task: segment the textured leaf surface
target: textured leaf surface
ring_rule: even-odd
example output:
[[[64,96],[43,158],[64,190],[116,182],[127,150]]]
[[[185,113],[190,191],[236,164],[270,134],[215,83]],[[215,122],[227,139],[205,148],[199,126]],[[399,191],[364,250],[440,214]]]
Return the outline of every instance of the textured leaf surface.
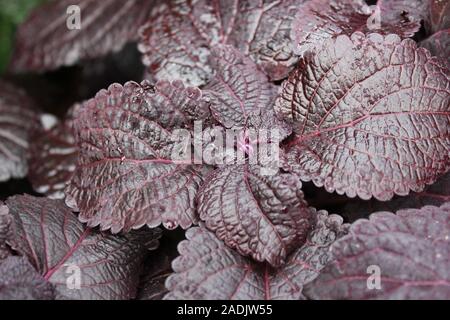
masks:
[[[205,221],[207,228],[215,232],[218,238],[222,240],[232,248],[236,248],[242,255],[249,255],[258,261],[267,261],[274,266],[279,266],[284,263],[286,256],[295,248],[299,246],[304,242],[313,222],[313,213],[304,200],[300,181],[297,176],[283,172],[272,176],[264,176],[259,166],[238,165],[230,166],[215,171],[207,177],[204,185],[198,195],[198,210],[201,219]]]
[[[38,125],[38,118],[37,114],[33,109],[33,104],[23,91],[8,83],[0,80],[0,175],[0,181],[5,181],[11,178],[23,178],[28,172],[27,151],[29,147],[30,134]]]
[[[191,85],[201,85],[206,83],[212,72],[208,61],[211,47],[221,42],[227,29],[226,24],[231,21],[224,19],[222,24],[221,12],[225,3],[220,1],[197,0],[191,1],[162,1],[154,7],[150,20],[140,30],[140,38],[139,49],[143,54],[143,61],[148,67],[155,80],[165,79],[170,80],[180,79]],[[234,4],[228,1],[228,6],[234,6]]]
[[[14,221],[13,234],[7,241],[8,245],[15,251],[28,258],[33,265],[43,277],[55,286],[56,294],[56,299],[130,299],[135,297],[143,260],[148,249],[153,249],[157,246],[160,233],[158,229],[131,233],[126,236],[114,236],[110,234],[100,233],[86,227],[78,221],[77,217],[66,207],[62,201],[28,196],[16,196],[8,199],[6,203]],[[76,290],[68,287],[67,283],[75,284],[68,277],[74,274],[75,267],[80,269],[80,289]]]
[[[152,0],[132,0],[128,1],[114,0],[97,1],[89,0],[61,0],[59,1],[50,1],[46,4],[38,7],[20,27],[16,35],[15,51],[11,63],[11,69],[18,72],[29,71],[43,71],[55,69],[62,66],[71,66],[82,60],[99,57],[119,50],[128,42],[138,40],[138,29],[146,20],[154,3]],[[73,11],[67,12],[68,8],[73,5],[79,6],[81,15],[81,29],[68,29],[67,23],[72,21]]]
[[[229,42],[249,56],[264,70],[271,80],[279,80],[284,79],[293,68],[298,60],[298,56],[294,54],[291,35],[291,30],[296,11],[308,2],[304,0],[286,0],[282,1],[264,0],[250,1],[240,0],[237,9],[237,14],[235,22],[235,27],[229,38]]]
[[[447,62],[450,66],[450,29],[446,29],[438,32],[434,34],[428,38],[420,42],[420,46],[425,48],[429,50],[431,54],[436,56]]]
[[[141,40],[138,47],[144,56],[143,60],[156,80],[165,79],[181,79],[193,86],[206,84],[212,73],[213,69],[209,62],[211,49],[220,44],[231,44],[253,59],[266,73],[273,80],[284,79],[299,59],[293,54],[290,33],[292,20],[299,5],[303,4],[305,0],[276,1],[272,0],[242,1],[215,0],[211,1],[202,0],[184,1],[164,1],[155,6],[150,19],[146,25],[141,28],[140,33]]]
[[[353,224],[348,235],[337,241],[332,247],[334,260],[324,268],[319,276],[306,290],[306,295],[314,299],[450,299],[450,263],[448,255],[450,251],[450,202],[440,207],[427,206],[420,209],[398,210],[397,215],[387,212],[382,212],[371,215],[370,220],[360,220]],[[370,266],[379,266],[381,274],[381,290],[369,290],[367,286],[369,274],[366,269]]]
[[[376,21],[374,10],[366,4],[364,0],[311,0],[298,9],[292,29],[292,37],[295,43],[295,54],[302,55],[307,51],[314,50],[321,46],[323,41],[329,38],[333,38],[341,34],[350,35],[356,31],[367,33],[373,32],[377,32],[385,34],[396,33],[404,37],[409,37],[419,30],[420,26],[420,20],[409,16],[408,14],[401,15],[401,8],[405,8],[398,1],[394,1],[398,7],[386,10],[379,0],[378,17],[380,18]]]
[[[394,194],[405,195],[412,191],[421,192],[426,184],[432,183],[450,168],[449,158],[450,142],[450,74],[444,63],[431,56],[426,50],[418,48],[412,40],[401,41],[396,35],[383,36],[372,34],[366,37],[356,32],[352,37],[340,36],[335,40],[329,40],[317,55],[308,55],[297,69],[283,85],[282,93],[277,100],[275,110],[293,125],[297,136],[289,143],[287,155],[289,162],[305,181],[313,181],[316,186],[324,186],[327,191],[367,199],[373,196],[380,200],[390,200]]]
[[[11,252],[9,248],[6,243],[6,240],[11,236],[12,230],[11,228],[12,224],[12,218],[9,214],[9,210],[7,206],[0,202],[0,261],[1,261],[10,255],[11,255]]]
[[[212,49],[212,66],[216,72],[212,79],[205,88],[205,93],[211,103],[210,107],[214,118],[220,123],[227,128],[245,126],[251,114],[260,114],[262,111],[271,107],[275,99],[276,93],[276,87],[270,83],[267,78],[258,68],[256,64],[237,50],[230,46],[220,46]]]
[[[347,226],[342,224],[342,219],[334,215],[329,216],[324,212],[318,212],[315,229],[311,232],[306,243],[290,255],[285,265],[275,270],[266,265],[256,263],[242,256],[228,247],[211,233],[202,227],[197,227],[189,229],[186,234],[187,240],[180,243],[179,248],[180,256],[171,264],[175,273],[167,279],[166,286],[170,291],[164,299],[192,299],[196,300],[223,299],[237,300],[248,299],[257,300],[296,299],[303,299],[302,289],[305,284],[313,280],[330,258],[329,247],[335,240],[345,234]]]
[[[433,184],[427,187],[424,191],[417,193],[413,192],[407,196],[402,197],[398,196],[387,202],[378,201],[373,199],[367,201],[356,199],[347,202],[344,208],[344,215],[352,221],[356,220],[358,218],[367,218],[371,213],[379,211],[386,211],[395,212],[401,209],[416,208],[421,208],[427,205],[439,206],[446,202],[450,202],[450,173],[448,173],[440,178]]]
[[[78,148],[75,143],[75,139],[71,127],[70,121],[57,123],[52,127],[47,129],[43,129],[36,138],[30,149],[30,172],[28,177],[36,191],[45,195],[52,199],[62,199],[65,197],[64,190],[73,175],[78,155]]]
[[[153,87],[146,82],[139,84],[130,81],[123,87],[117,84],[111,85],[108,90],[102,90],[92,99],[83,104],[74,114],[74,131],[80,153],[74,175],[66,191],[67,203],[80,211],[79,219],[91,226],[100,226],[101,230],[110,229],[113,233],[139,228],[145,225],[155,227],[162,223],[169,229],[179,226],[186,228],[197,221],[193,201],[199,185],[202,181],[201,171],[205,169],[185,164],[177,164],[171,159],[175,142],[172,138],[171,125],[188,126],[192,123],[188,119],[184,106],[195,106],[198,96],[178,95],[179,87],[169,84]]]
[[[54,290],[51,284],[48,282],[40,275],[36,271],[26,258],[14,256],[11,256],[0,262],[0,300],[52,300],[54,297]]]

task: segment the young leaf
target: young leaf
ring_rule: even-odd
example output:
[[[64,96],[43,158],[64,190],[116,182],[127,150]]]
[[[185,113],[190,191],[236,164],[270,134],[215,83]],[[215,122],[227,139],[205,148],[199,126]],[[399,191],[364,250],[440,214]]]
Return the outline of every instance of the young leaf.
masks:
[[[329,38],[334,38],[341,34],[350,35],[357,31],[366,33],[375,32],[386,34],[397,33],[403,37],[410,37],[420,29],[420,20],[409,16],[407,13],[402,17],[400,9],[404,7],[395,0],[398,6],[391,11],[384,8],[385,3],[379,0],[379,6],[372,10],[363,0],[311,0],[299,8],[294,21],[292,29],[292,37],[295,43],[295,54],[302,55],[308,51],[312,51],[321,46],[323,41]]]
[[[282,117],[293,125],[296,136],[287,146],[287,159],[292,168],[305,181],[313,181],[316,186],[324,186],[327,191],[365,199],[375,198],[385,201],[391,199],[394,194],[407,195],[410,190],[419,192],[450,169],[450,74],[444,63],[431,55],[425,49],[417,48],[415,43],[409,39],[401,41],[397,35],[382,36],[377,34],[365,35],[356,32],[351,38],[343,36],[327,41],[321,51],[316,54],[305,57],[296,71],[283,83],[282,92],[276,102],[275,109]]]
[[[217,46],[212,51],[212,65],[216,73],[205,88],[205,95],[209,98],[211,111],[214,118],[226,128],[239,127],[245,126],[250,115],[254,113],[259,114],[264,110],[271,107],[276,96],[276,87],[269,82],[267,76],[260,71],[255,63],[231,46]]]
[[[332,246],[333,260],[322,271],[316,280],[307,286],[305,290],[307,296],[316,299],[450,299],[450,262],[448,256],[450,249],[450,202],[439,207],[427,206],[420,209],[411,209],[398,211],[396,215],[389,212],[380,212],[371,215],[369,220],[362,219],[353,224],[348,235],[340,239]]]
[[[298,61],[299,57],[293,52],[293,39],[291,36],[291,30],[296,12],[305,5],[308,1],[304,0],[264,1],[265,0],[251,1],[246,1],[240,0],[237,9],[237,13],[233,31],[230,35],[228,42],[250,57],[261,67],[272,81],[284,79],[294,67]]]
[[[0,259],[0,300],[52,300],[54,297],[54,287],[40,275],[36,271],[25,257],[11,256],[2,261]]]
[[[175,273],[167,279],[166,286],[170,292],[166,295],[164,299],[223,300],[250,300],[305,299],[302,291],[305,284],[313,280],[330,258],[329,247],[334,241],[346,233],[347,226],[342,224],[342,219],[334,215],[328,216],[325,211],[317,212],[317,219],[314,230],[310,234],[306,243],[291,254],[287,260],[286,264],[276,270],[265,264],[259,264],[240,255],[228,247],[211,233],[202,227],[191,228],[186,233],[187,240],[180,243],[178,249],[181,255],[173,261],[172,266]]]
[[[140,42],[138,48],[143,54],[143,63],[149,67],[150,73],[156,80],[166,79],[171,80],[180,79],[187,84],[196,86],[205,84],[213,71],[208,62],[211,47],[223,41],[227,28],[226,24],[228,20],[222,20],[222,12],[228,10],[231,15],[234,3],[228,3],[228,8],[223,7],[223,1],[215,0],[177,1],[171,0],[158,2],[154,7],[149,21],[140,30]]]
[[[66,198],[68,205],[80,211],[79,219],[91,226],[100,226],[101,230],[111,229],[113,233],[139,228],[145,225],[155,227],[162,223],[167,229],[172,229],[180,225],[183,229],[198,221],[194,207],[194,198],[198,188],[202,181],[202,173],[208,169],[187,164],[178,163],[172,159],[172,154],[177,142],[172,138],[172,125],[189,127],[192,123],[186,114],[200,103],[198,94],[191,96],[174,84],[153,87],[146,82],[140,84],[129,82],[123,86],[116,84],[110,86],[108,90],[102,90],[92,99],[84,103],[82,107],[75,111],[73,123],[76,141],[80,150],[76,169],[66,191]],[[169,89],[181,95],[167,95]]]
[[[15,72],[35,71],[39,72],[56,69],[62,66],[71,66],[83,60],[103,56],[111,52],[116,52],[123,48],[126,43],[137,40],[138,36],[138,29],[147,19],[155,1],[149,0],[132,0],[128,1],[116,0],[93,1],[89,0],[61,0],[57,1],[49,1],[36,9],[32,13],[17,31],[15,47],[10,67]]]
[[[245,165],[231,165],[215,171],[208,176],[198,195],[198,211],[201,219],[205,221],[206,227],[212,231],[229,246],[244,255],[249,255],[257,261],[267,261],[273,266],[277,267],[283,264],[287,255],[304,242],[313,222],[313,215],[311,210],[303,199],[300,180],[294,175],[282,172],[272,176],[265,176],[261,174],[261,167]]]
[[[11,178],[22,178],[27,174],[28,168],[27,155],[31,134],[39,125],[37,112],[33,110],[33,104],[23,91],[4,81],[0,80],[0,178],[0,182],[9,180]]]
[[[158,244],[157,240],[160,236],[160,230],[156,229],[131,233],[126,236],[114,236],[110,234],[100,233],[81,224],[73,213],[66,207],[62,201],[28,196],[15,196],[7,200],[6,204],[13,219],[12,234],[6,241],[10,248],[21,255],[26,256],[41,275],[55,287],[56,299],[130,299],[135,297],[141,268],[147,250],[155,248]]]
[[[279,80],[285,78],[298,60],[297,56],[293,54],[290,33],[292,21],[298,6],[303,4],[306,0],[270,1],[242,1],[214,0],[176,1],[172,0],[161,2],[154,7],[150,20],[141,28],[139,48],[143,55],[143,61],[148,67],[155,80],[166,79],[170,80],[181,79],[188,84],[197,86],[206,84],[211,76],[213,69],[209,62],[211,49],[220,44],[231,44],[247,55],[264,70],[271,80]]]

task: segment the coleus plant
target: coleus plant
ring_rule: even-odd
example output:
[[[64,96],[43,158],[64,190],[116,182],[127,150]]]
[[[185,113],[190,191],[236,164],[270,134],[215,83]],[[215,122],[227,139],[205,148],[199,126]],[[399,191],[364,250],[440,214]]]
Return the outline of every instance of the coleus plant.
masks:
[[[376,4],[360,0],[212,1],[116,1],[52,1],[35,11],[17,32],[15,53],[9,69],[13,72],[42,72],[99,58],[135,41],[147,70],[141,82],[114,83],[83,101],[76,101],[61,120],[41,111],[24,91],[5,81],[0,82],[0,180],[28,177],[37,195],[15,195],[0,204],[0,298],[59,299],[291,299],[450,298],[449,248],[450,240],[450,189],[448,183],[450,164],[450,74],[445,44],[448,40],[448,6],[438,1],[379,0]],[[343,217],[311,206],[303,185],[310,181],[319,190],[344,196]],[[214,153],[212,164],[198,161],[198,142],[206,150],[216,150],[219,142],[203,138],[232,129],[242,134],[223,152]],[[267,163],[251,161],[257,149],[273,144],[279,149],[276,170],[266,175]],[[65,17],[67,5],[79,5],[86,22],[85,28],[67,31]],[[174,136],[180,130],[194,136],[199,122],[203,123],[202,141],[188,141],[181,152],[189,155],[183,161],[173,156],[181,151]],[[251,130],[276,130],[278,137],[267,142],[251,137]],[[368,267],[381,271],[376,291],[368,287]],[[186,241],[169,235],[181,229]],[[244,162],[237,163],[235,153],[241,152]],[[67,277],[67,268],[77,273],[78,277]],[[162,227],[165,233],[157,250]]]

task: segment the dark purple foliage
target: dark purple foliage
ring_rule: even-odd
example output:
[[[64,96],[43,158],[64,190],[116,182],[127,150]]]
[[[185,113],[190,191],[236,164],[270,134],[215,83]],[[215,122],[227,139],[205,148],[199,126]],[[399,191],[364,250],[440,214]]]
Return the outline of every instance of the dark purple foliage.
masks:
[[[401,209],[414,208],[418,209],[428,205],[439,206],[446,202],[450,202],[450,173],[447,173],[430,186],[426,187],[423,191],[418,193],[414,192],[411,193],[407,196],[395,196],[392,200],[385,202],[374,199],[368,200],[354,199],[347,201],[344,208],[345,216],[352,221],[356,220],[358,218],[367,218],[372,213],[379,211],[386,211],[395,212]]]
[[[156,1],[150,0],[104,0],[100,1],[82,0],[59,0],[49,2],[36,9],[20,27],[16,36],[15,52],[11,64],[11,70],[18,72],[30,71],[39,72],[55,69],[62,66],[70,66],[84,60],[98,57],[122,49],[125,44],[131,41],[136,41],[138,37],[138,29],[148,17],[151,9]],[[81,16],[80,29],[68,30],[67,12],[68,6],[79,5]]]
[[[430,5],[429,12],[429,27],[431,32],[437,32],[441,30],[448,29],[450,28],[450,2],[445,0],[429,0]]]
[[[30,138],[32,131],[39,127],[39,119],[38,114],[34,107],[33,103],[27,95],[23,91],[9,83],[0,80],[0,178],[0,182],[8,180],[11,178],[21,178],[27,175],[28,170],[27,151],[29,147]]]
[[[9,224],[10,231],[8,236],[5,240],[10,249],[27,258],[42,277],[54,285],[56,299],[130,299],[136,296],[139,274],[146,251],[157,247],[160,234],[158,229],[138,231],[121,236],[115,236],[85,227],[65,205],[62,201],[28,196],[13,196],[6,203],[13,222]],[[75,266],[81,269],[81,281],[79,290],[74,290],[67,286],[67,268],[71,266]]]
[[[172,266],[175,273],[167,279],[166,286],[170,291],[164,299],[219,299],[270,300],[285,299],[296,300],[305,298],[302,291],[304,285],[312,281],[328,261],[330,257],[329,246],[337,239],[346,233],[347,225],[342,225],[342,219],[334,215],[329,216],[326,212],[316,212],[316,220],[306,242],[295,250],[288,258],[285,264],[278,269],[274,269],[266,264],[258,264],[251,260],[240,255],[235,251],[226,246],[211,233],[202,227],[190,228],[186,234],[187,240],[180,243],[179,248],[180,256],[173,261]]]
[[[441,58],[441,59],[445,61],[450,65],[450,29],[446,29],[437,32],[428,38],[420,42],[420,46],[425,48],[429,50],[431,54]]]
[[[70,120],[66,120],[60,123],[56,120],[47,128],[43,128],[37,132],[38,136],[30,149],[30,167],[29,178],[36,192],[44,194],[52,199],[62,199],[65,197],[64,190],[68,181],[70,180],[75,170],[76,161],[78,156],[78,148],[75,143],[75,139],[71,127],[72,124]]]
[[[54,297],[54,287],[40,275],[36,271],[27,259],[23,257],[10,256],[4,260],[0,260],[0,300],[52,300]]]
[[[246,125],[250,117],[254,114],[258,115],[265,109],[271,107],[276,96],[276,87],[268,81],[267,77],[259,70],[256,64],[237,50],[230,46],[221,46],[213,49],[211,54],[212,66],[216,72],[205,88],[205,92],[209,102],[212,115],[220,124],[227,128],[238,127],[242,127]]]
[[[292,29],[293,38],[296,45],[295,52],[299,55],[303,55],[305,52],[317,49],[321,46],[324,40],[329,38],[333,38],[341,34],[351,35],[355,31],[367,33],[376,32],[384,34],[396,33],[403,37],[411,37],[420,27],[420,20],[413,17],[408,14],[402,15],[401,13],[406,1],[384,1],[376,7],[378,11],[368,6],[364,0],[311,0],[301,7],[296,14],[295,22]],[[398,6],[393,10],[387,10],[384,6],[392,3]]]
[[[299,67],[282,86],[282,92],[275,104],[276,111],[294,126],[295,138],[289,142],[287,154],[289,165],[303,179],[325,187],[327,191],[365,199],[373,197],[383,201],[390,200],[394,194],[407,195],[410,190],[418,192],[449,170],[450,129],[450,75],[444,64],[409,39],[401,41],[398,36],[373,34],[365,36],[361,33],[355,33],[350,37],[342,36],[326,41],[320,52],[308,55],[302,60]]]
[[[235,1],[221,0],[210,0],[178,1],[171,0],[161,2],[154,7],[150,21],[140,30],[141,38],[139,48],[144,55],[144,64],[148,66],[150,73],[155,80],[164,79],[181,79],[192,85],[201,85],[207,82],[214,70],[209,61],[211,49],[220,44],[231,44],[253,59],[266,73],[273,80],[283,79],[294,66],[298,59],[293,52],[290,34],[292,21],[298,7],[304,4],[305,0],[267,1],[260,0],[254,1],[239,0]]]
[[[11,64],[0,84],[0,201],[0,259],[0,299],[136,299],[140,300],[183,299],[193,300],[222,299],[276,300],[283,299],[450,299],[450,126],[449,1],[433,0],[129,0],[55,0],[38,7],[18,29]],[[67,29],[68,5],[78,5],[81,10],[81,30]]]
[[[201,219],[205,222],[208,229],[215,231],[219,239],[242,254],[251,256],[258,261],[267,261],[274,266],[279,266],[284,263],[286,256],[295,248],[304,243],[306,237],[309,232],[314,215],[303,198],[300,179],[296,176],[288,173],[280,173],[269,176],[262,175],[260,166],[235,165],[216,170],[204,179],[206,180],[198,195],[198,211]]]
[[[139,228],[145,225],[155,227],[161,224],[170,229],[180,226],[186,228],[198,221],[194,207],[194,198],[197,190],[203,179],[204,168],[174,162],[171,157],[175,142],[171,138],[171,129],[175,126],[190,126],[190,113],[201,108],[202,102],[198,97],[202,94],[198,89],[181,87],[177,84],[164,83],[153,86],[146,82],[140,83],[129,82],[122,86],[114,83],[106,90],[101,91],[92,99],[86,102],[74,112],[73,128],[76,142],[79,148],[79,156],[74,174],[66,191],[66,203],[80,212],[79,219],[92,227],[99,226],[103,230],[111,229],[113,233]],[[190,94],[191,90],[195,95]]]
[[[318,278],[308,286],[306,293],[310,298],[317,299],[450,299],[450,263],[448,255],[450,251],[450,203],[446,203],[440,207],[426,206],[421,209],[408,209],[399,211],[395,214],[388,212],[379,212],[371,215],[369,220],[359,220],[352,225],[348,235],[340,239],[332,245],[333,261],[324,268]],[[379,288],[369,289],[368,284],[369,266],[376,266],[380,272],[381,279]]]

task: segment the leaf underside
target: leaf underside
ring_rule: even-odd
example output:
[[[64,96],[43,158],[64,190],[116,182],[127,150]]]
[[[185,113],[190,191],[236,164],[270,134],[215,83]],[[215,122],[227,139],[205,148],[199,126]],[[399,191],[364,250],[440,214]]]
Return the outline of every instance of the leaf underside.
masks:
[[[10,256],[4,260],[0,260],[0,300],[52,300],[54,297],[54,289],[50,283],[48,282],[40,275],[36,271],[25,257]]]
[[[0,81],[0,175],[0,182],[9,180],[11,178],[23,178],[28,173],[28,167],[27,154],[30,142],[30,134],[39,126],[37,112],[33,110],[33,103],[22,90],[4,81]]]
[[[54,286],[56,299],[131,299],[135,297],[137,289],[140,269],[147,250],[156,248],[161,231],[157,229],[135,232],[122,236],[103,233],[85,227],[70,210],[66,207],[62,201],[27,196],[15,196],[8,199],[6,203],[13,221],[10,234],[6,242],[13,251],[25,256],[42,276],[46,280]],[[76,290],[70,288],[68,276],[72,274],[73,270],[67,268],[80,268],[80,289]]]
[[[65,197],[64,190],[67,184],[70,180],[75,169],[75,166],[78,155],[78,151],[72,131],[70,121],[66,121],[58,124],[48,130],[44,130],[39,134],[30,148],[30,158],[29,162],[30,170],[28,177],[35,191],[43,194],[52,199],[62,199]]]

